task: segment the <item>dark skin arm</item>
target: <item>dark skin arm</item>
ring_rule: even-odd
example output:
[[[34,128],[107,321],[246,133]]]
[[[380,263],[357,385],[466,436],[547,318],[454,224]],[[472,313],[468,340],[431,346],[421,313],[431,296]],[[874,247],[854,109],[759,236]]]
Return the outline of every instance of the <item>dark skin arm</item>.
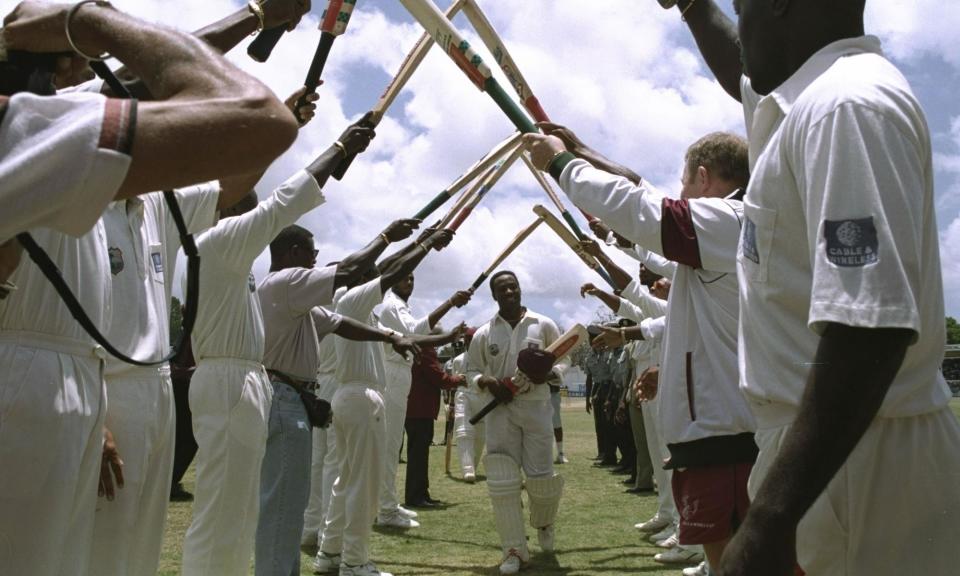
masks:
[[[639,175],[628,168],[609,159],[588,146],[567,127],[549,122],[542,122],[537,124],[545,135],[552,135],[561,139],[568,150],[576,156],[587,161],[596,168],[626,178],[638,186],[642,179]]]
[[[364,273],[376,264],[377,259],[391,242],[408,238],[420,224],[419,220],[408,219],[395,221],[365,247],[347,257],[338,264],[334,283],[336,288],[356,285]]]
[[[795,564],[795,536],[798,523],[842,466],[875,418],[891,384],[900,368],[913,334],[911,330],[857,328],[831,323],[824,330],[796,419],[787,433],[779,452],[758,492],[742,525],[725,551],[718,573],[723,576],[756,575],[789,576]]]
[[[588,295],[598,298],[602,302],[615,313],[618,312],[620,304],[620,298],[597,287],[593,283],[588,283],[581,286],[580,293],[582,298]]]
[[[413,248],[408,247],[403,250],[403,256],[392,261],[387,266],[381,266],[381,276],[380,281],[382,293],[384,293],[412,273],[431,249],[442,249],[452,240],[453,232],[446,230],[440,230],[432,234],[423,241],[413,243]]]
[[[616,286],[617,290],[623,290],[629,285],[632,280],[631,276],[604,253],[596,241],[587,239],[580,242],[580,246],[582,250],[596,258],[600,264],[608,273]]]
[[[740,81],[743,71],[738,33],[736,24],[728,18],[713,0],[696,0],[685,14],[685,20],[693,35],[702,56],[724,90],[737,101],[741,101]],[[685,7],[690,3],[682,1],[677,4]]]
[[[590,343],[594,349],[601,350],[608,348],[616,348],[630,341],[645,340],[640,325],[626,327],[622,329],[622,338],[620,328],[602,327],[602,332]]]
[[[408,351],[416,357],[419,357],[420,349],[418,344],[398,333],[387,333],[343,315],[339,326],[333,333],[348,340],[357,341],[369,341],[390,343],[396,352],[406,359]]]
[[[454,307],[459,308],[467,304],[472,296],[471,292],[464,290],[458,291],[429,314],[428,319],[429,326],[432,330],[442,318]]]

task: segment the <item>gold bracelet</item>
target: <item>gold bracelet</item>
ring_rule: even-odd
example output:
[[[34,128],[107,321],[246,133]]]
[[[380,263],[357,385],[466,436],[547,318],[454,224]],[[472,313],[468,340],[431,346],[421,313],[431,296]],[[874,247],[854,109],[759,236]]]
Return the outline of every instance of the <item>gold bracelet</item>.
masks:
[[[334,148],[335,146],[343,155],[345,159],[348,155],[345,145],[340,141],[338,140],[333,143]]]
[[[249,0],[247,4],[249,10],[258,18],[258,24],[256,30],[250,34],[254,36],[264,29],[265,23],[265,16],[261,4],[256,0]]]
[[[73,18],[81,7],[88,4],[94,4],[100,7],[113,8],[112,4],[106,0],[82,0],[73,6],[68,12],[65,21],[65,32],[66,38],[71,49],[83,58],[89,61],[99,62],[111,57],[107,52],[95,57],[91,57],[78,48],[73,39],[70,30]]]
[[[552,156],[541,170],[541,171],[545,172],[549,172],[550,168],[555,160],[568,151],[564,147],[564,149],[558,152]]]
[[[391,242],[388,236],[384,233],[380,233],[380,237],[388,246]]]
[[[690,0],[690,1],[681,11],[681,17],[682,21],[686,21],[685,15],[695,3],[697,1],[695,0]]]

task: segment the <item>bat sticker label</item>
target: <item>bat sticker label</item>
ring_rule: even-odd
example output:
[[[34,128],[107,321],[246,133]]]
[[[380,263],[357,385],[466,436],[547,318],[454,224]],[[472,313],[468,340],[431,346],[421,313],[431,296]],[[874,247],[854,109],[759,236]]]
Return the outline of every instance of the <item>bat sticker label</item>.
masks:
[[[448,53],[457,65],[479,89],[483,90],[486,79],[480,67],[483,66],[482,59],[474,53],[472,54],[469,43],[462,41],[457,47],[452,43],[448,44]]]

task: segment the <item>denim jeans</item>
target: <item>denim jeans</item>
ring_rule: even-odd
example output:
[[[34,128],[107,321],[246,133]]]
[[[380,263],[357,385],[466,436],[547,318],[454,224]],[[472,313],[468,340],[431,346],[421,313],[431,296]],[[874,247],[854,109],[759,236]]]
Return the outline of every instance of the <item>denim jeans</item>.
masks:
[[[255,576],[298,576],[300,572],[300,539],[303,526],[303,515],[309,499],[312,440],[312,429],[302,402],[297,392],[286,384],[272,381],[274,391],[269,420],[267,444],[261,468],[260,495],[260,514],[257,527],[255,551]]]

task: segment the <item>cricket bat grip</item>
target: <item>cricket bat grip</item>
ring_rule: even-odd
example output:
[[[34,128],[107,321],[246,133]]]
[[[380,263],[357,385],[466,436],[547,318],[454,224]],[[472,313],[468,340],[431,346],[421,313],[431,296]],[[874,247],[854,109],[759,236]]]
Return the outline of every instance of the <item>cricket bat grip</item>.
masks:
[[[469,419],[470,425],[475,425],[479,422],[499,405],[499,401],[497,399],[493,399],[482,409],[479,412]]]
[[[266,62],[269,58],[274,48],[286,30],[286,26],[278,26],[278,27],[262,30],[248,47],[247,50],[248,55],[254,60],[261,63]]]
[[[359,154],[355,153],[349,155],[342,159],[331,175],[338,181],[342,179],[357,156]],[[362,120],[363,126],[368,126],[372,128],[376,128],[382,116],[378,115],[373,109],[365,114]]]

